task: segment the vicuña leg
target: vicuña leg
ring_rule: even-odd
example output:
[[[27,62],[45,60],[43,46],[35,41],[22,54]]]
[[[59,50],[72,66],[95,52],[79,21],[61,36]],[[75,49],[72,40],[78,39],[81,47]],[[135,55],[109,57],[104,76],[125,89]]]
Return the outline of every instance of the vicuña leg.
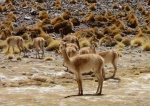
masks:
[[[82,95],[83,95],[83,90],[82,85],[81,74],[79,73],[74,74],[76,75],[76,81],[77,79],[79,93],[77,94]]]

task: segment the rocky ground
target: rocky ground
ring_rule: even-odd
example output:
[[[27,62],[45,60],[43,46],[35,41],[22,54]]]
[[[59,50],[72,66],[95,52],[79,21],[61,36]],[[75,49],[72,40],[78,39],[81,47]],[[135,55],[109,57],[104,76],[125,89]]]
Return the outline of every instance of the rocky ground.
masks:
[[[106,74],[106,78],[104,82],[102,95],[95,95],[96,90],[97,86],[97,79],[92,75],[83,75],[83,84],[84,96],[77,96],[78,89],[76,81],[74,79],[74,75],[66,72],[66,68],[61,65],[63,60],[59,55],[57,57],[50,52],[45,55],[47,56],[51,55],[54,59],[47,61],[43,59],[36,59],[32,53],[31,58],[22,58],[22,60],[18,60],[15,58],[11,60],[6,59],[7,56],[1,53],[0,70],[0,101],[1,105],[10,106],[14,105],[41,106],[48,106],[46,105],[56,106],[60,105],[63,106],[67,106],[71,105],[73,106],[77,105],[84,106],[88,105],[92,106],[99,105],[110,106],[108,105],[119,106],[129,105],[136,106],[148,106],[150,102],[150,92],[149,88],[150,84],[149,79],[150,81],[150,52],[140,52],[137,50],[132,51],[130,50],[124,50],[118,62],[118,69],[115,79],[110,78],[113,72],[113,68],[111,64],[105,67]]]
[[[5,55],[2,50],[0,53],[0,104],[2,106],[59,106],[77,106],[75,105],[84,106],[95,106],[99,105],[104,106],[127,106],[125,105],[134,106],[149,106],[150,102],[150,88],[150,51],[141,51],[140,47],[138,48],[132,49],[129,47],[124,47],[122,51],[118,51],[122,54],[118,61],[118,70],[115,78],[110,78],[113,73],[113,68],[111,64],[105,66],[106,78],[104,82],[103,87],[102,95],[95,95],[97,86],[97,79],[93,74],[89,75],[82,75],[83,83],[84,96],[77,96],[78,89],[77,84],[75,80],[74,75],[66,71],[67,69],[62,64],[64,59],[60,56],[57,56],[54,51],[46,51],[45,57],[53,57],[50,60],[38,59],[35,58],[35,52],[28,53],[28,57],[22,57],[21,60],[16,59],[18,55],[16,53],[13,59],[8,59],[8,55]],[[79,1],[75,4],[69,4],[67,0],[61,0],[62,8],[61,10],[57,10],[53,5],[55,0],[48,0],[46,6],[42,9],[47,9],[52,19],[60,14],[67,9],[72,12],[72,16],[77,18],[81,21],[84,16],[83,15],[79,15],[81,11],[87,12],[91,12],[86,5],[81,5],[85,0],[76,0]],[[25,25],[34,26],[36,22],[41,21],[38,19],[38,15],[30,15],[32,4],[29,2],[27,7],[22,8],[19,4],[22,0],[15,0],[17,1],[15,5],[17,10],[13,13],[17,15],[17,20],[14,25],[20,26]],[[96,2],[97,10],[92,12],[96,14],[106,13],[107,9],[111,9],[113,2],[108,3],[104,0],[96,0],[100,2]],[[140,1],[133,0],[133,2],[129,2],[130,6],[136,10],[138,3],[141,3],[148,11],[149,7],[146,3],[146,0]],[[81,23],[80,26],[75,26],[73,31],[78,31],[79,29],[90,28],[92,23]],[[7,12],[0,12],[0,20],[3,20]],[[138,17],[139,15],[139,24],[142,25],[143,20],[137,12],[135,12]],[[96,47],[97,50],[109,49],[110,48],[104,47]],[[120,9],[116,9],[113,13],[117,13]],[[123,1],[115,0],[117,2],[124,3]],[[57,33],[52,33],[59,37]],[[103,29],[102,25],[99,29]]]

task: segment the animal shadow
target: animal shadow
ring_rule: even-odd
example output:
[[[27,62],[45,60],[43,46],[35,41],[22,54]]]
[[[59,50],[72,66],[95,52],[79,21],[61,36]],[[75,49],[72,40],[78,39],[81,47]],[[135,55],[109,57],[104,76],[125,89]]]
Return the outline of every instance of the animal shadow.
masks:
[[[122,79],[118,78],[109,77],[104,79],[105,81],[110,79],[117,80],[118,80],[119,83],[121,80]]]
[[[86,94],[80,95],[76,94],[78,95],[72,95],[66,96],[63,98],[68,98],[80,96],[103,96],[105,94]]]

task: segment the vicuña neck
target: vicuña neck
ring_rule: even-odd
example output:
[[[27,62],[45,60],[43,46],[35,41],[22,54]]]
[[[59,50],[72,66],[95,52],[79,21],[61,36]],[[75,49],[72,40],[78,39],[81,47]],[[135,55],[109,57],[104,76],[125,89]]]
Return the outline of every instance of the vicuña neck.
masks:
[[[67,50],[62,50],[62,54],[65,62],[66,64],[70,63],[70,59],[67,54],[66,51]]]

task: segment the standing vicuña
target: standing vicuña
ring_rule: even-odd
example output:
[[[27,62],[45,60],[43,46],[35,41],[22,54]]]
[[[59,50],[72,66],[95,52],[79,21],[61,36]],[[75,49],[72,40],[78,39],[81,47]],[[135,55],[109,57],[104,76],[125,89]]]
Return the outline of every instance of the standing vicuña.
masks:
[[[19,50],[19,54],[21,55],[21,51],[23,51],[25,56],[24,48],[23,47],[23,41],[24,41],[22,37],[18,36],[11,36],[6,39],[8,46],[8,53],[10,49],[10,46],[12,46],[13,50],[13,54],[14,52],[14,47],[17,46]]]
[[[120,55],[117,51],[113,50],[109,50],[107,51],[101,51],[97,53],[99,55],[103,57],[106,64],[107,63],[112,63],[112,64],[114,68],[114,72],[112,77],[114,78],[116,74],[117,68],[117,62]],[[103,73],[103,77],[105,78],[105,73]]]
[[[40,37],[37,37],[33,39],[33,45],[35,49],[36,53],[36,59],[38,55],[38,58],[40,58],[39,52],[41,49],[42,53],[42,59],[44,56],[44,50],[45,42],[44,38]]]
[[[79,93],[79,95],[83,95],[82,83],[81,74],[84,72],[90,71],[91,68],[93,72],[94,72],[96,77],[97,77],[98,81],[98,85],[97,92],[95,93],[100,94],[101,94],[102,90],[103,82],[103,78],[102,73],[104,70],[104,61],[102,57],[96,54],[91,54],[77,55],[73,57],[69,58],[66,52],[66,43],[63,43],[60,48],[61,50],[62,55],[64,59],[64,61],[66,65],[69,69],[70,70],[75,74],[78,85]]]

